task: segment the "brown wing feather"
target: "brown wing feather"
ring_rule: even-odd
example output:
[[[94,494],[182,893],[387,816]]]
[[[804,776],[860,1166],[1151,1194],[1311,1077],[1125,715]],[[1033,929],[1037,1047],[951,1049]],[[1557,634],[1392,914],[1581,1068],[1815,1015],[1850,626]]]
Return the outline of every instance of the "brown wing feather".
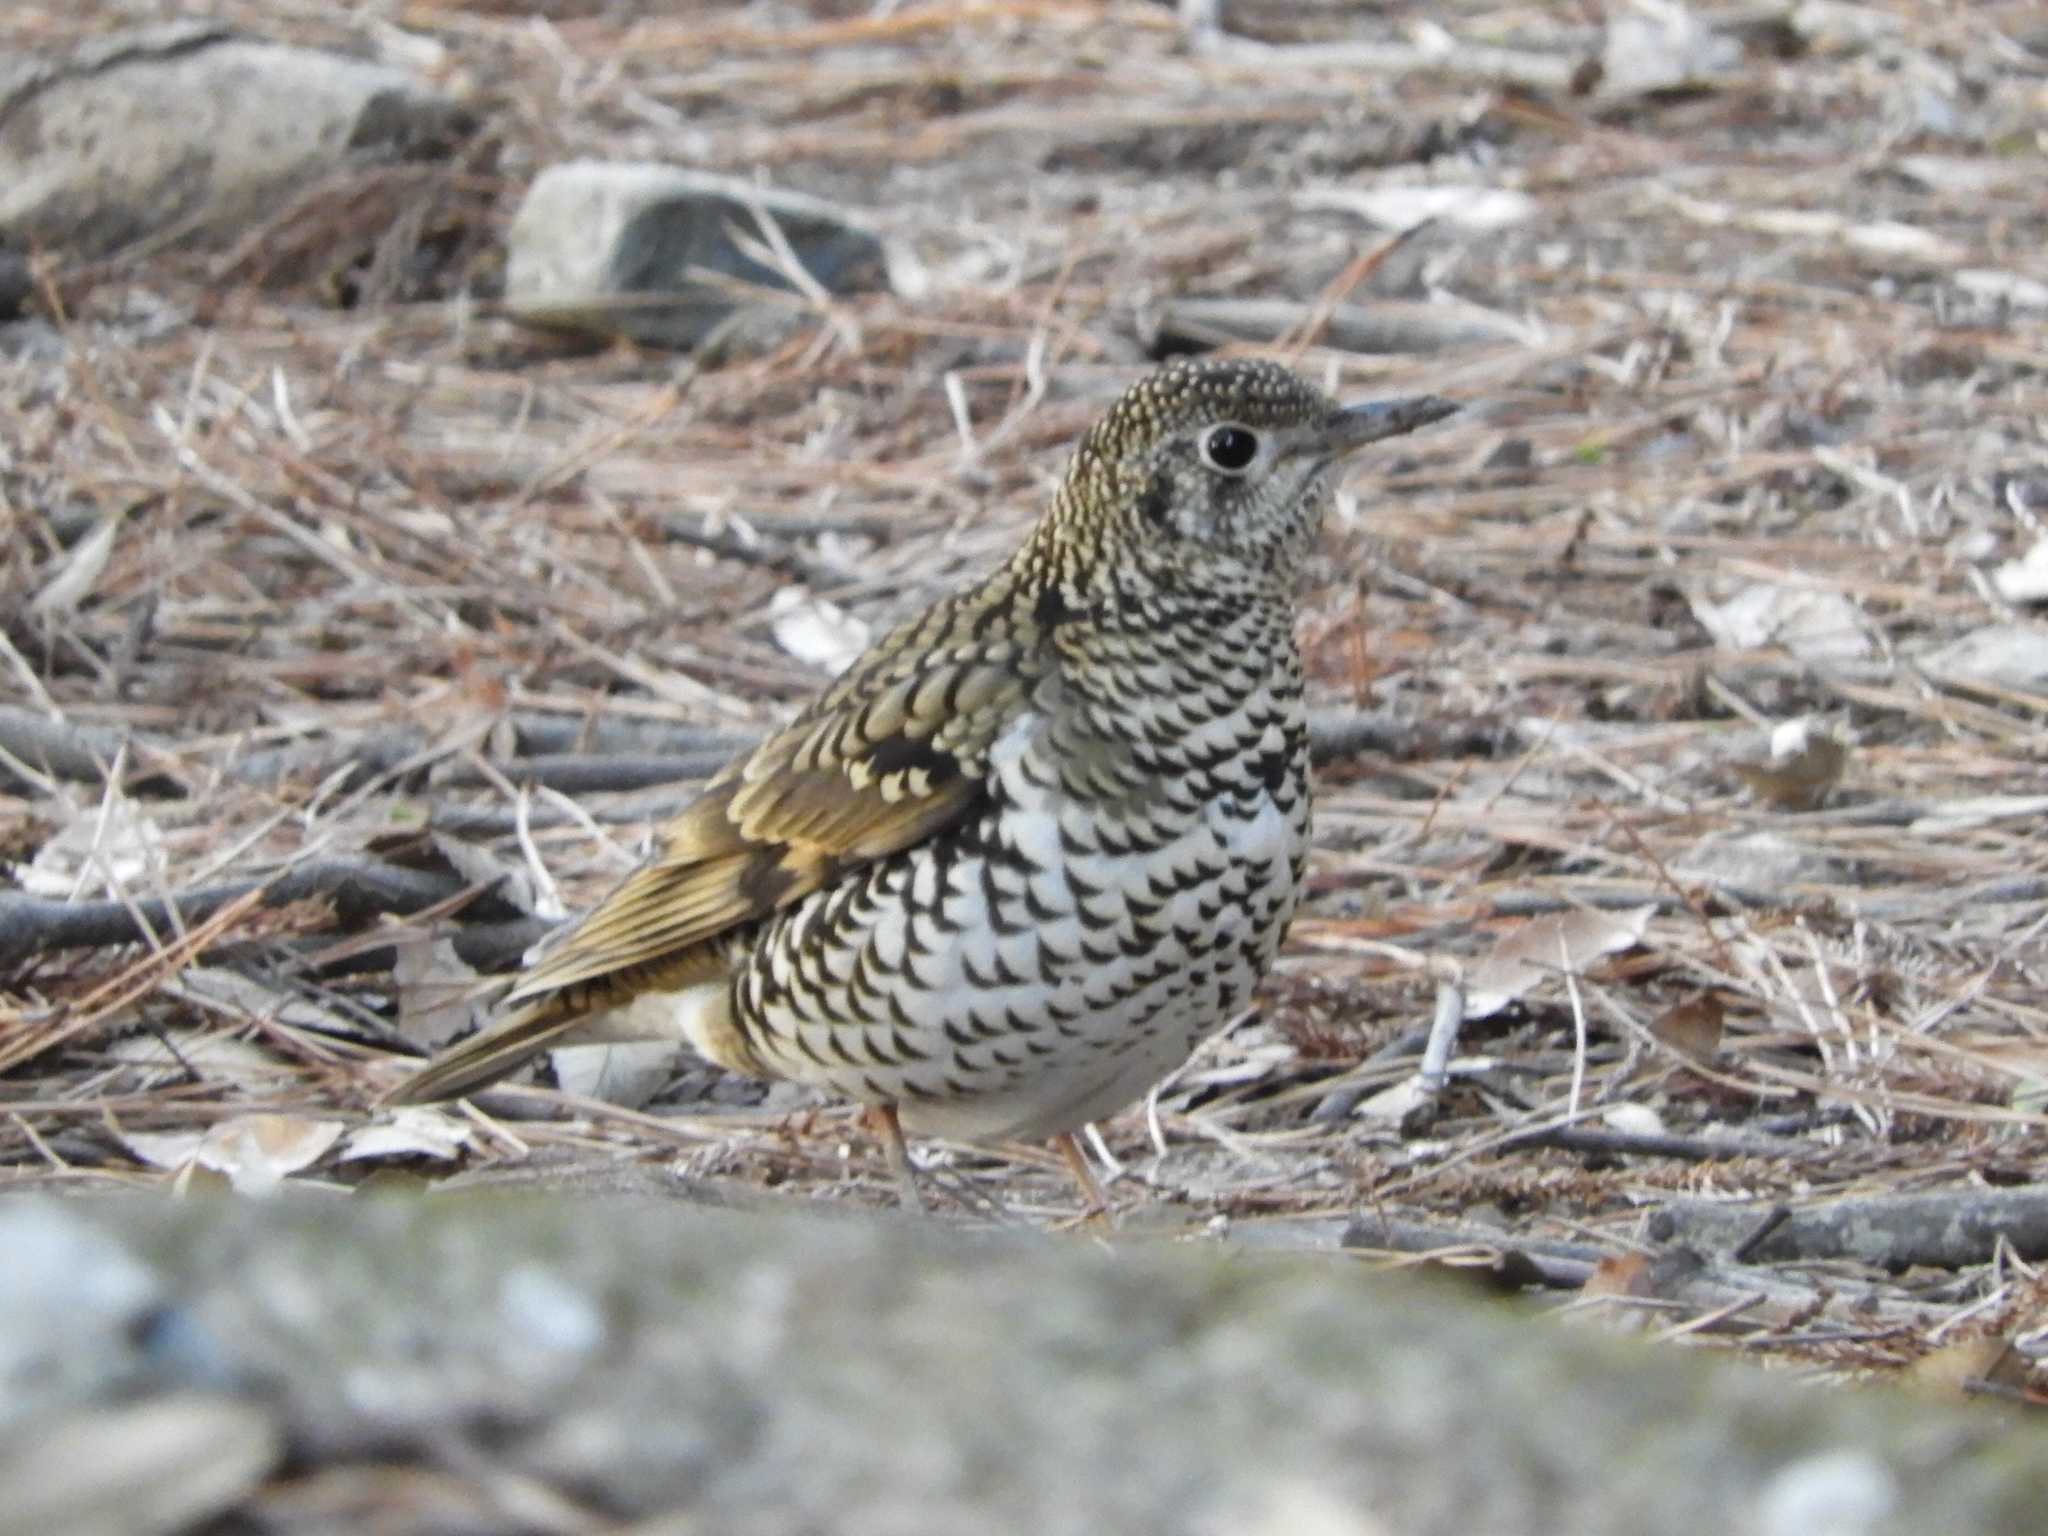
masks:
[[[658,851],[529,968],[504,1000],[514,1011],[450,1050],[396,1090],[394,1101],[416,1102],[480,1087],[572,1031],[582,1017],[651,990],[666,990],[721,973],[715,941],[804,897],[848,868],[913,846],[971,815],[985,794],[988,750],[1026,705],[1035,682],[1030,652],[1010,633],[979,650],[963,646],[934,658],[923,632],[945,609],[889,637],[799,717],[719,775],[700,796],[661,829]]]

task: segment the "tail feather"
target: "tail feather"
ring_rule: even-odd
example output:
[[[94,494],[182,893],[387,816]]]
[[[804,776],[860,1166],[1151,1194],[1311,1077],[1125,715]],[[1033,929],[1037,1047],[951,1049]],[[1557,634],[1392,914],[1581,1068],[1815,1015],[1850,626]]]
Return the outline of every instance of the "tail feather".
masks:
[[[504,1077],[541,1052],[557,1045],[651,1041],[690,1045],[709,1060],[733,1070],[759,1075],[764,1069],[731,1017],[726,958],[707,946],[700,946],[652,965],[630,966],[521,1000],[515,990],[511,1007],[478,1033],[449,1047],[386,1095],[381,1102],[396,1107],[464,1096]]]
[[[574,1029],[588,1011],[560,993],[535,999],[444,1052],[389,1093],[381,1101],[392,1106],[420,1104],[463,1096],[497,1081]]]

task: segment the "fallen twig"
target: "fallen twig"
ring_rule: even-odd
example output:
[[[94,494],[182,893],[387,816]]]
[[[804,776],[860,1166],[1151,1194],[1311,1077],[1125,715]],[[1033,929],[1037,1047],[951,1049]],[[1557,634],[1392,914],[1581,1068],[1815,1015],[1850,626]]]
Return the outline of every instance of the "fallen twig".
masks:
[[[1844,1259],[1890,1271],[1920,1265],[1953,1270],[1989,1261],[2002,1241],[2023,1260],[2036,1261],[2048,1255],[2048,1191],[2035,1188],[2000,1189],[1965,1187],[1932,1192],[1842,1199],[1794,1209],[1761,1240],[1747,1244],[1752,1262],[1770,1264]],[[1680,1200],[1659,1209],[1650,1219],[1650,1235],[1657,1241],[1686,1244],[1704,1250],[1731,1249],[1751,1236],[1759,1221],[1755,1203]]]
[[[268,881],[238,881],[186,892],[170,898],[65,903],[0,891],[0,965],[12,965],[53,950],[145,942],[151,932],[175,932],[183,925],[202,923],[227,906],[260,892],[260,905],[273,907],[316,897],[331,901],[342,924],[360,923],[381,914],[413,912],[460,895],[468,884],[454,871],[408,869],[366,857],[317,860],[299,865]],[[488,888],[476,886],[479,897]]]

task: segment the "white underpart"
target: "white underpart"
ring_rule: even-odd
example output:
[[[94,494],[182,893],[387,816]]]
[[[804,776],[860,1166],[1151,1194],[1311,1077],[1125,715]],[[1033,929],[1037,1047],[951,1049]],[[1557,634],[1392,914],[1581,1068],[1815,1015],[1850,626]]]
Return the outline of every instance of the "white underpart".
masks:
[[[688,1045],[707,1059],[718,1060],[713,1031],[729,1027],[729,983],[721,978],[670,991],[641,992],[624,1005],[590,1015],[562,1037],[560,1043],[581,1045],[661,1042]]]
[[[1013,863],[958,851],[949,863],[922,847],[877,870],[863,943],[817,946],[808,961],[770,966],[784,983],[805,988],[801,1005],[769,999],[761,1010],[777,1070],[858,1099],[898,1102],[906,1129],[963,1139],[1040,1137],[1070,1130],[1129,1104],[1185,1059],[1200,1039],[1247,1002],[1291,915],[1294,865],[1306,839],[1306,814],[1291,816],[1245,773],[1239,793],[1223,793],[1155,824],[1160,846],[1139,852],[1094,851],[1102,812],[1063,796],[1048,765],[1044,717],[1023,715],[992,748],[996,841],[1029,862],[1028,877]],[[848,986],[863,948],[866,973],[902,1013],[889,1022],[861,1025]],[[831,892],[801,901],[782,921],[798,927],[821,917]],[[1188,733],[1187,746],[1200,755],[1231,723],[1214,720]],[[787,1045],[806,1033],[831,1064],[822,1065]],[[806,953],[800,944],[762,944],[757,954]],[[1178,935],[1171,943],[1140,946],[1135,939],[1164,932]],[[1163,901],[1142,923],[1130,906]],[[931,1059],[906,1060],[905,1044]]]

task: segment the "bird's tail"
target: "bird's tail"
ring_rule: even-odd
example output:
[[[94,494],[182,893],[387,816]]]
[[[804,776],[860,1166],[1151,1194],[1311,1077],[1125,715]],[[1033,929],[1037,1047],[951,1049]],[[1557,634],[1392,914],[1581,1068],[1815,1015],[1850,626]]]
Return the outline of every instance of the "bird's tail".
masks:
[[[514,1071],[526,1061],[570,1033],[588,1012],[588,1005],[567,992],[539,996],[444,1052],[383,1097],[382,1104],[397,1106],[419,1104],[459,1097],[483,1088]]]
[[[450,1047],[386,1095],[381,1102],[394,1107],[460,1097],[502,1079],[541,1051],[570,1044],[610,1044],[641,1041],[690,1046],[707,1060],[739,1072],[762,1076],[766,1070],[734,1018],[726,956],[702,945],[654,963],[601,972],[557,985],[528,972],[513,989],[510,1010],[473,1036]]]

